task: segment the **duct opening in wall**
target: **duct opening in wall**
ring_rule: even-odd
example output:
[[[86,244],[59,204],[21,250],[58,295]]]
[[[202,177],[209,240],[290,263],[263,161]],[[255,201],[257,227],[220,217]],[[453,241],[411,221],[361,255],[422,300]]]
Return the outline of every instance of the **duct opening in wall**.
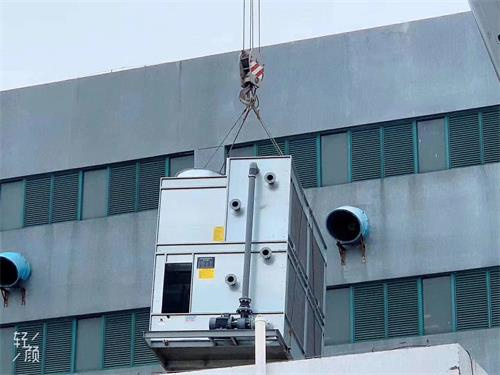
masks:
[[[326,225],[328,232],[338,241],[336,243],[340,253],[342,266],[345,264],[346,252],[346,245],[360,245],[361,249],[363,262],[366,260],[365,253],[365,240],[369,232],[369,227],[368,218],[365,212],[360,208],[349,206],[342,206],[334,210],[327,216]]]
[[[10,286],[16,283],[18,276],[18,272],[16,267],[14,263],[8,259],[4,258],[0,258],[0,286]]]

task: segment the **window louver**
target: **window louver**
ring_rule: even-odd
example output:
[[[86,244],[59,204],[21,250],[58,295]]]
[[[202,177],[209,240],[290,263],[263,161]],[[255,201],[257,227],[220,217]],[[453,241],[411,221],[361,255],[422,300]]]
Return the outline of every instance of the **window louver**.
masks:
[[[45,368],[44,373],[67,373],[71,372],[72,342],[72,320],[59,320],[57,321],[51,321],[47,323],[46,338],[45,361]]]
[[[104,352],[104,367],[106,368],[124,366],[131,366],[131,339],[132,335],[131,328],[132,317],[131,313],[123,313],[119,314],[105,315]]]
[[[403,124],[405,125],[392,126],[384,128],[383,145],[384,169],[384,173],[385,177],[414,173],[413,130],[411,124]]]
[[[51,177],[42,177],[44,178],[30,179],[26,180],[24,224],[26,226],[45,224],[49,224],[50,199]]]
[[[418,293],[417,280],[411,280],[409,281],[403,281],[391,282],[387,284],[388,312],[388,337],[419,335],[419,314]]]
[[[483,136],[484,158],[484,163],[500,162],[500,108],[497,108],[491,111],[483,112]]]
[[[20,346],[16,350],[15,355],[19,355],[18,359],[14,362],[15,368],[15,374],[30,375],[41,374],[41,368],[43,352],[43,323],[33,323],[29,324],[22,324],[16,327],[16,331],[21,333],[26,332],[27,334],[27,345],[31,345],[33,350],[38,345],[39,357],[39,362],[25,361],[25,357],[26,349],[21,348],[24,342],[20,341]]]
[[[165,159],[157,159],[159,160],[148,161],[144,161],[139,164],[138,200],[138,210],[156,209],[158,207],[160,178],[165,176]]]
[[[480,137],[478,116],[477,113],[455,116],[451,116],[449,119],[449,136],[450,158],[450,168],[469,166],[481,163],[480,148]]]
[[[274,145],[269,141],[267,141],[267,142],[259,144],[257,147],[257,156],[275,156],[279,155],[278,151],[276,150]],[[285,145],[284,141],[276,141],[281,150],[284,155],[285,153]]]
[[[156,356],[146,343],[143,336],[145,332],[149,331],[149,310],[144,311],[140,311],[135,314],[134,351],[134,356],[133,360],[135,365],[140,365],[153,363],[157,362]]]
[[[457,330],[488,328],[488,311],[486,273],[484,270],[472,270],[474,271],[461,272],[456,274],[456,310]]]
[[[492,327],[500,327],[500,269],[497,268],[490,271],[490,284],[491,306],[491,323]]]
[[[288,153],[292,155],[292,159],[297,176],[303,188],[317,187],[318,183],[317,178],[317,167],[318,163],[317,156],[316,138],[305,138],[303,139],[290,140],[288,146]]]
[[[133,164],[123,165],[111,167],[110,172],[109,199],[108,208],[108,212],[110,215],[131,212],[135,212],[136,188],[136,165],[134,162]]]
[[[384,288],[383,284],[374,284],[372,285],[362,285],[354,287],[354,303],[355,307],[354,316],[354,337],[355,341],[359,341],[385,338],[385,318],[384,295]]]
[[[77,220],[78,204],[79,178],[79,173],[73,173],[69,174],[59,175],[54,176],[52,204],[52,217],[51,222],[59,222],[73,220]]]
[[[351,157],[352,163],[352,180],[355,181],[381,177],[381,158],[380,135],[379,128],[353,132],[352,135]]]

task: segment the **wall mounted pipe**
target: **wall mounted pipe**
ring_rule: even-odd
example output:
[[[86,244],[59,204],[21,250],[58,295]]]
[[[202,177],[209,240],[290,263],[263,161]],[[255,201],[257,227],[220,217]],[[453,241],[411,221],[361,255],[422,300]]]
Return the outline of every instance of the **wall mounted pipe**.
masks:
[[[21,282],[28,280],[31,274],[31,267],[29,263],[24,256],[19,253],[15,252],[2,252],[0,255],[0,287],[15,287]]]
[[[369,234],[369,224],[368,217],[362,209],[351,206],[343,206],[335,209],[327,216],[326,225],[328,232],[338,241],[343,244],[356,244],[360,242],[362,238],[366,239]]]

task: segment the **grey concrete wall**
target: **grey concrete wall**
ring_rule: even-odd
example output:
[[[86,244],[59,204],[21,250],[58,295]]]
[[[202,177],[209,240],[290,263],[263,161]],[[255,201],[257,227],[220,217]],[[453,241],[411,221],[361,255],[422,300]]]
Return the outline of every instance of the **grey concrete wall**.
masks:
[[[264,48],[266,78],[260,91],[262,115],[275,136],[281,136],[490,105],[500,104],[500,86],[471,12],[283,44]],[[243,108],[238,100],[239,78],[236,52],[218,55],[1,92],[0,97],[0,179],[211,147],[216,146]],[[267,138],[252,118],[249,126],[242,132],[240,140],[245,141]]]
[[[500,264],[500,237],[497,232],[500,227],[500,163],[412,175],[401,176],[306,190],[306,194],[314,210],[329,249],[327,283],[331,285],[433,273],[498,265]],[[333,209],[345,205],[359,206],[367,213],[370,223],[370,234],[366,243],[366,263],[362,262],[360,250],[356,248],[348,249],[346,266],[341,266],[339,255],[334,239],[328,234],[324,225],[327,216]]]
[[[0,317],[0,324],[58,317],[145,307],[150,305],[156,222],[156,209],[139,213],[119,215],[103,218],[52,224],[0,232],[0,248],[4,251],[18,251],[24,254],[32,265],[32,274],[26,285],[26,305],[21,305],[19,291],[13,291],[10,296],[8,308],[3,308]]]
[[[461,345],[465,350],[469,351],[473,359],[477,361],[482,368],[492,375],[500,373],[500,357],[498,354],[500,351],[500,328],[492,328],[494,329],[475,330],[415,337],[400,338],[341,345],[329,346],[325,347],[324,352],[324,356],[333,356],[354,353],[361,353],[373,351],[378,351],[394,349],[404,347],[435,345],[457,343]]]

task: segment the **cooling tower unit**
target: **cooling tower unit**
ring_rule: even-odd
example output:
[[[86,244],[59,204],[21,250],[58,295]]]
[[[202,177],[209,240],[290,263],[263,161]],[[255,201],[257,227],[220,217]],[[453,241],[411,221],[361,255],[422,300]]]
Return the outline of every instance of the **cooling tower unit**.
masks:
[[[229,158],[227,162],[227,175],[219,175],[206,171],[187,171],[174,178],[162,178],[161,185],[150,322],[149,331],[144,336],[167,370],[177,370],[249,364],[254,362],[254,336],[253,321],[257,314],[263,316],[267,323],[267,357],[270,361],[313,357],[321,355],[323,339],[326,259],[325,255],[326,247],[299,183],[293,172],[291,156],[254,158]]]

